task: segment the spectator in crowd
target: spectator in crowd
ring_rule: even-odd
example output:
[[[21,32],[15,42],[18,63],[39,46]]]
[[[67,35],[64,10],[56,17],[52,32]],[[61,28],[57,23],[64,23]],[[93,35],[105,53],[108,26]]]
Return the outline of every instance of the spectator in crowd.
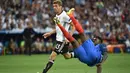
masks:
[[[46,46],[47,53],[51,53],[51,50],[55,49],[54,48],[54,46],[51,38],[49,38],[49,39],[45,44],[45,48]]]
[[[16,54],[16,53],[18,50],[18,46],[16,42],[12,39],[11,38],[8,45],[8,49],[11,54]]]
[[[43,49],[43,46],[45,46],[41,43],[44,43],[40,41],[40,38],[37,38],[33,45],[34,45],[34,50],[35,48],[34,52],[37,53],[42,53]]]

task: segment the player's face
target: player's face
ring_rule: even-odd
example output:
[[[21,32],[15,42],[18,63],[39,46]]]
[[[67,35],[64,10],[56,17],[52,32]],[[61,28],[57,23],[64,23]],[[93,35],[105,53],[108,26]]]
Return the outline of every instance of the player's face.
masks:
[[[100,40],[96,38],[94,38],[94,42],[95,44],[99,44],[100,42]]]
[[[61,6],[57,4],[53,4],[54,11],[57,13],[60,13],[62,10],[62,6]]]

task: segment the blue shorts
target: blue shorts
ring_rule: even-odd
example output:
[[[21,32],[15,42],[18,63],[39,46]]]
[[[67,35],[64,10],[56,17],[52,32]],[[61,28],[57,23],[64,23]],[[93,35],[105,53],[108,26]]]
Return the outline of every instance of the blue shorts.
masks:
[[[74,49],[74,52],[78,59],[82,62],[88,65],[89,66],[93,66],[99,63],[100,63],[102,57],[101,56],[101,51],[100,53],[99,49],[96,49],[94,44],[91,39],[87,39],[89,40],[86,40],[83,44],[78,47],[79,48]]]

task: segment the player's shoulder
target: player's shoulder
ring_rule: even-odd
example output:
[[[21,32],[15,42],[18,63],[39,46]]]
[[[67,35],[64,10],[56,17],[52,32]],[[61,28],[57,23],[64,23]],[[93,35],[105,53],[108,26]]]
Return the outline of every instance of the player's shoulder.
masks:
[[[70,19],[70,18],[65,11],[61,11],[63,12],[59,15],[54,16],[60,19],[59,20],[69,23],[71,22]]]
[[[63,11],[62,14],[66,14],[67,15],[66,11]]]
[[[106,44],[102,43],[95,45],[95,47],[104,48],[106,48]]]
[[[100,46],[106,47],[106,44],[102,43],[101,42]]]
[[[66,14],[63,10],[62,13],[59,15],[56,14],[55,17],[60,18],[61,17],[65,17],[66,15]]]
[[[68,16],[66,12],[64,11],[63,11],[60,16],[64,17]]]
[[[100,49],[101,49],[105,51],[107,50],[107,45],[103,43],[102,43],[99,45]]]

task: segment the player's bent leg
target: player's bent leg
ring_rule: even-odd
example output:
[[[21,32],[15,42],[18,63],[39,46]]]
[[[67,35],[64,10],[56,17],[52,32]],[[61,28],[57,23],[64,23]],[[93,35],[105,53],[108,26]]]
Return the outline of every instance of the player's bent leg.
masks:
[[[68,52],[64,54],[63,55],[65,59],[77,58],[74,53],[75,52]]]
[[[70,43],[66,43],[68,44],[65,44],[61,52],[61,53],[64,57],[66,59],[70,59],[75,57],[74,54],[74,52],[69,52],[69,50],[70,46],[69,48]]]

